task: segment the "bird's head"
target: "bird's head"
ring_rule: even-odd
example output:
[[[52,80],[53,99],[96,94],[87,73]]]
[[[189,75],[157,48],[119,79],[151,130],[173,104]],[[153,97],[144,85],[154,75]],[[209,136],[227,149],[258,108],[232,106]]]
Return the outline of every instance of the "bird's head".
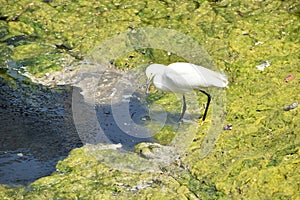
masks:
[[[146,86],[146,93],[148,96],[149,92],[149,91],[151,83],[156,76],[156,78],[162,76],[166,68],[166,66],[161,64],[152,64],[148,66],[146,70],[147,81]],[[155,81],[154,79],[154,83],[155,85]],[[156,84],[155,86],[157,86]]]

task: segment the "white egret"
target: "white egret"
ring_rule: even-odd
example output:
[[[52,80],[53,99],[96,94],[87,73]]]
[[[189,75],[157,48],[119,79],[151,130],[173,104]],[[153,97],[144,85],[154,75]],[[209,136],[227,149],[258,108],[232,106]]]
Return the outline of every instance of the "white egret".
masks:
[[[183,104],[182,111],[180,116],[179,121],[183,118],[186,110],[186,106],[185,93],[193,90],[194,89],[198,89],[208,97],[208,98],[204,114],[203,115],[202,120],[205,121],[208,109],[211,99],[211,95],[201,88],[214,87],[218,87],[223,88],[228,86],[228,80],[225,74],[216,72],[206,68],[194,64],[181,62],[177,62],[166,66],[162,64],[152,64],[148,66],[146,70],[147,82],[147,89],[146,93],[148,94],[150,85],[152,81],[155,87],[160,90],[172,92],[179,93],[183,95]]]

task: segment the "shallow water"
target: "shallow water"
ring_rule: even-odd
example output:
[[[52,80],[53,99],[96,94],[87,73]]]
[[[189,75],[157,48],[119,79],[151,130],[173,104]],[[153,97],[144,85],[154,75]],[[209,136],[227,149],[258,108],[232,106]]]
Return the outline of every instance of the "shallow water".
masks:
[[[79,147],[86,143],[106,143],[106,141],[83,141],[76,129],[72,111],[72,95],[76,96],[83,105],[85,103],[79,89],[74,87],[62,86],[51,88],[35,84],[12,70],[2,70],[0,81],[1,88],[0,95],[0,184],[19,185],[26,185],[41,177],[49,175],[55,171],[55,167],[58,161],[66,157],[73,148]],[[110,101],[107,94],[102,94],[102,98],[107,102],[98,102],[91,106],[87,104],[83,106],[87,109],[93,109],[96,114],[96,119],[100,126],[100,128],[110,143],[121,143],[123,148],[127,150],[132,150],[136,144],[145,141],[154,141],[150,138],[141,138],[128,135],[122,130],[118,126],[113,116]],[[130,99],[129,105],[133,120],[137,123],[148,123],[141,120],[147,114],[147,110],[134,94]],[[93,129],[91,119],[88,119],[87,124],[84,125],[86,129]],[[113,85],[108,90],[108,86],[100,88],[100,90],[110,91],[113,87]],[[116,79],[117,75],[111,77],[111,79]]]
[[[97,116],[99,123],[100,126],[106,137],[113,143],[118,144],[116,143],[121,143],[124,150],[133,150],[135,145],[142,142],[147,142],[154,141],[154,139],[150,138],[143,138],[135,137],[125,133],[118,125],[112,113],[112,105],[102,104],[104,105],[98,105],[96,109],[97,111]],[[133,119],[134,123],[139,124],[147,123],[147,121],[143,121],[142,119],[147,115],[147,111],[145,107],[134,97],[132,97],[131,102],[129,106],[130,108],[129,112],[131,113],[132,121]]]
[[[71,104],[70,94],[72,92],[63,87],[54,89],[50,89],[37,85],[31,83],[23,80],[15,80],[11,82],[6,81],[7,75],[2,74],[0,81],[1,88],[0,93],[0,180],[0,184],[27,184],[38,178],[51,174],[55,169],[57,161],[67,156],[70,150],[76,147],[82,146],[81,142],[77,134],[72,121],[70,108]]]

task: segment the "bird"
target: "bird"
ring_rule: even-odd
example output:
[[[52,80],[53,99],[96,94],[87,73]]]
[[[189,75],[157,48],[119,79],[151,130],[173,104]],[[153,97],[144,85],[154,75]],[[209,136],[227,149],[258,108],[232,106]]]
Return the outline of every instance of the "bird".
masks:
[[[223,73],[217,72],[201,66],[195,64],[183,62],[175,62],[167,66],[163,64],[152,64],[147,67],[145,72],[147,77],[146,88],[146,93],[148,96],[151,83],[153,82],[154,86],[159,90],[167,92],[172,92],[183,95],[183,102],[182,111],[178,120],[179,123],[183,119],[186,109],[186,104],[185,93],[197,89],[201,92],[207,96],[207,101],[204,113],[201,121],[205,121],[211,99],[211,95],[206,92],[204,88],[212,87],[227,88],[228,82],[227,76]]]

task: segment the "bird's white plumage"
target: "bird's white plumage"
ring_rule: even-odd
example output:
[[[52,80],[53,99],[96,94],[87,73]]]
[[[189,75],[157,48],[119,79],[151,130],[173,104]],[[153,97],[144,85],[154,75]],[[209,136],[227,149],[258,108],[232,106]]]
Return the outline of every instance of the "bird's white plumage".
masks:
[[[181,62],[176,62],[178,63],[173,63],[167,66],[160,64],[153,64],[149,66],[146,70],[146,74],[148,78],[154,75],[153,82],[155,87],[161,90],[166,91],[170,91],[174,92],[183,93],[190,91],[193,89],[211,87],[227,87],[228,82],[227,78],[224,74],[216,72],[211,70],[194,64]]]
[[[223,74],[211,70],[194,64],[181,62],[176,62],[178,63],[173,63],[167,66],[160,64],[153,64],[147,67],[146,74],[148,79],[147,84],[147,92],[148,94],[150,84],[152,80],[156,88],[160,90],[166,91],[170,91],[183,94],[183,104],[182,111],[180,116],[179,121],[183,118],[186,108],[185,93],[194,89],[198,89],[208,97],[208,98],[204,114],[202,119],[205,120],[208,110],[209,105],[211,100],[211,95],[205,91],[200,88],[213,87],[227,87],[228,83],[227,77]]]

